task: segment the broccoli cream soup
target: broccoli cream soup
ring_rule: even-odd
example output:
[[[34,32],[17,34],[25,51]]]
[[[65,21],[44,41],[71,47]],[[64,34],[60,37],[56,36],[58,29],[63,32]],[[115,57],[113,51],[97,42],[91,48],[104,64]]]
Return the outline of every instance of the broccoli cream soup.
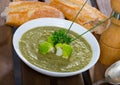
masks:
[[[87,41],[83,38],[82,37],[76,40],[71,42],[70,44],[72,47],[73,48],[71,56],[67,59],[60,57],[62,56],[57,56],[56,54],[51,52],[52,53],[42,54],[40,53],[38,47],[39,43],[44,42],[42,41],[47,41],[48,37],[55,31],[61,29],[65,29],[63,28],[49,26],[45,26],[43,27],[38,27],[30,30],[23,34],[23,35],[20,41],[19,40],[19,45],[22,55],[31,63],[40,68],[42,68],[50,71],[61,72],[69,72],[76,71],[84,67],[90,62],[92,55],[92,51],[90,46]],[[69,35],[72,37],[70,38],[74,38],[79,35],[75,33],[71,31],[70,30]]]

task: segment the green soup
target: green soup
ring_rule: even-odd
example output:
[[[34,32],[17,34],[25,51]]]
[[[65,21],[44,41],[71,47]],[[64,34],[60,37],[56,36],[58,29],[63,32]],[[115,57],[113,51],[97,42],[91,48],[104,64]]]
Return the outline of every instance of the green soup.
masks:
[[[20,50],[23,56],[31,63],[40,68],[42,68],[50,71],[61,72],[69,72],[76,71],[83,68],[84,67],[90,62],[92,55],[92,51],[90,46],[87,41],[83,38],[82,37],[74,41],[70,44],[73,48],[73,50],[72,54],[69,59],[65,59],[61,57],[57,56],[53,53],[49,53],[45,55],[40,54],[39,49],[38,51],[38,46],[40,42],[46,41],[49,36],[55,31],[60,29],[62,28],[49,26],[45,26],[43,27],[38,27],[30,30],[23,34],[23,35],[20,41],[19,40],[19,44]],[[72,38],[74,38],[79,35],[74,32],[70,31],[70,33],[69,33]],[[63,27],[62,29],[64,29]]]

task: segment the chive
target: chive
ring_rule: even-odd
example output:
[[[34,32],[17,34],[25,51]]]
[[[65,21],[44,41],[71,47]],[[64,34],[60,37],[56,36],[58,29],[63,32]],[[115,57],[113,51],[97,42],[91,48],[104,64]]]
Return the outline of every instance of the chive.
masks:
[[[73,41],[77,39],[85,34],[90,31],[94,29],[105,22],[112,18],[114,15],[111,15],[110,17],[102,21],[91,28],[80,35],[73,39],[71,40]]]
[[[78,12],[75,17],[67,31],[66,34],[68,34],[71,28],[78,16],[82,10],[84,6],[85,6],[88,1],[89,0],[86,0],[86,1]]]

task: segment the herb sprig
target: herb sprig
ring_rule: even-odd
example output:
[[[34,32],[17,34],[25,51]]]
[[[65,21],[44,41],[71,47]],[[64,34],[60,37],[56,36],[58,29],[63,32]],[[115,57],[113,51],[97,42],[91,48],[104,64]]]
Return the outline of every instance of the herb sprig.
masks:
[[[75,38],[71,40],[71,42],[77,39],[85,34],[90,31],[94,29],[99,26],[113,17],[115,16],[113,15],[111,15],[111,16],[103,21],[102,21],[91,28],[80,35]]]
[[[63,43],[70,44],[72,39],[71,38],[70,36],[66,34],[66,31],[62,29],[63,30],[58,30],[53,33],[51,37],[52,42],[54,46],[58,43]]]
[[[76,15],[71,24],[66,33],[67,34],[68,34],[72,26],[76,20],[82,10],[88,1],[88,0],[85,1],[85,2]]]

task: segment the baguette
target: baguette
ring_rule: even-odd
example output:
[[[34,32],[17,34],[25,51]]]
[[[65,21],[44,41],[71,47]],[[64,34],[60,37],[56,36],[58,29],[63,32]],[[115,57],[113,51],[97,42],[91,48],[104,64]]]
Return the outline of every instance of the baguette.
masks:
[[[79,15],[75,22],[79,24],[88,29],[89,29],[98,23],[106,19],[107,17],[95,8],[91,6],[88,4],[86,4]],[[84,0],[51,0],[50,3],[50,5],[58,9],[63,12],[64,16],[69,20],[73,21],[73,20],[80,9],[83,5],[84,4]],[[105,23],[92,30],[94,32],[97,34],[101,34],[104,30],[106,30],[108,22]]]
[[[15,26],[19,26],[28,21],[34,19],[44,17],[49,17],[60,18],[64,18],[64,16],[62,12],[57,9],[53,7],[48,5],[47,3],[43,2],[37,2],[31,1],[33,2],[29,1],[18,1],[14,2],[11,2],[5,12],[6,13],[2,13],[2,16],[6,16],[6,24],[8,25]]]

